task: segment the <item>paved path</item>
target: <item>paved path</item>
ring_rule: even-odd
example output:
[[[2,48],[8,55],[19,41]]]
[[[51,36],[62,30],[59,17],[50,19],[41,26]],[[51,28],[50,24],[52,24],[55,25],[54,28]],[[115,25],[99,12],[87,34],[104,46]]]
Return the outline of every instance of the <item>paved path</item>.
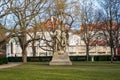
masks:
[[[0,65],[0,69],[12,67],[17,66],[23,64],[19,62],[14,63],[16,62],[12,63],[11,63]]]

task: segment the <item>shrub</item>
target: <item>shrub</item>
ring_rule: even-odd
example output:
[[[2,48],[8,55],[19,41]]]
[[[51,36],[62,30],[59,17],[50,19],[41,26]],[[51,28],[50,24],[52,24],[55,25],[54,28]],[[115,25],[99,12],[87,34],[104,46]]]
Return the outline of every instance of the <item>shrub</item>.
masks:
[[[8,57],[8,61],[11,62],[22,62],[22,57]]]
[[[7,64],[8,63],[8,59],[5,57],[0,57],[0,64]]]

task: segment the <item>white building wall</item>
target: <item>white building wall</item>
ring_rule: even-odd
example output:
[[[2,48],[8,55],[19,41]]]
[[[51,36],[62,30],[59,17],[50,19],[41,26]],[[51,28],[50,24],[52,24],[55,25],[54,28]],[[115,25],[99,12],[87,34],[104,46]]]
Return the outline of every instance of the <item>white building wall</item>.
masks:
[[[75,34],[69,33],[69,47],[68,45],[66,51],[67,51],[69,56],[85,56],[86,54],[86,49],[84,41],[82,40],[80,36]],[[22,56],[21,51],[22,53],[22,51],[19,44],[16,44],[16,43],[12,38],[9,43],[6,47],[7,47],[7,53],[6,53],[8,57],[13,56]],[[36,52],[37,52],[36,56],[52,56],[52,52],[48,51],[46,51],[42,50],[39,46],[44,46],[42,47],[46,49],[50,48],[45,45],[45,41],[36,41],[35,45],[36,47]],[[110,51],[109,47],[101,46],[94,47],[96,46],[92,47],[91,46],[90,55],[110,55],[110,53],[109,53]],[[27,56],[33,56],[32,47],[31,48],[31,43],[30,43],[27,48]],[[45,32],[45,36],[47,40],[50,40],[51,38],[48,32]],[[13,54],[11,54],[11,48],[10,43],[12,42],[13,44]],[[42,33],[38,32],[37,35],[38,33],[37,37],[41,37]],[[31,39],[30,38],[27,34],[27,40]]]

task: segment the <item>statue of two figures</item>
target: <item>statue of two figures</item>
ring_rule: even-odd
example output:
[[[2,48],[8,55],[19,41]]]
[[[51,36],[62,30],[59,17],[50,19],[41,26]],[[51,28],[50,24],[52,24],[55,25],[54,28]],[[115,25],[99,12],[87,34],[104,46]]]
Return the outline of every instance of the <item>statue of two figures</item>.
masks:
[[[56,30],[53,35],[55,38],[54,42],[55,40],[54,44],[55,42],[54,47],[54,51],[57,52],[61,52],[59,51],[66,52],[67,42],[68,41],[67,37],[67,33],[65,31],[61,30]]]
[[[66,30],[58,30],[60,29],[56,30],[53,34],[53,39],[54,53],[52,58],[52,62],[51,60],[50,65],[72,65],[71,61],[70,60],[67,52],[66,52],[68,40],[68,33],[64,31]]]

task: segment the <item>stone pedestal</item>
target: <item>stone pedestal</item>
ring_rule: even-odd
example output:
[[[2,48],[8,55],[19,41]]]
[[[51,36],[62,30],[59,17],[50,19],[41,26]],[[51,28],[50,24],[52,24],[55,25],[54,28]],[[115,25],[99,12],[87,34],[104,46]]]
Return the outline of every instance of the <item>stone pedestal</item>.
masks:
[[[63,51],[57,51],[59,52],[55,52],[53,56],[52,61],[48,64],[51,65],[72,65],[72,63],[69,58],[68,54]]]
[[[94,62],[94,56],[91,56],[91,61]]]

